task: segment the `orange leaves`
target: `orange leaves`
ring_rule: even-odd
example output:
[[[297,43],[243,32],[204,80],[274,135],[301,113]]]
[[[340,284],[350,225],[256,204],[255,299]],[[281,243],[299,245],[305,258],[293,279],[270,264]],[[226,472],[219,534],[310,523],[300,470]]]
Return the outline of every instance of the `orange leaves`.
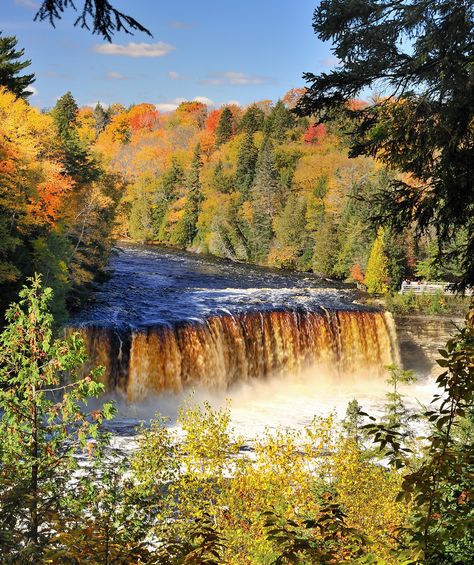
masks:
[[[4,89],[0,87],[0,174],[2,183],[5,187],[9,187],[2,197],[4,207],[27,213],[29,222],[53,225],[57,218],[65,195],[72,187],[72,180],[65,175],[62,165],[57,161],[55,131],[51,117],[40,112]]]
[[[133,106],[127,114],[129,124],[133,132],[136,132],[140,130],[152,131],[158,127],[160,115],[156,107],[152,104],[143,103]]]
[[[194,124],[198,126],[198,127],[202,127],[205,121],[207,113],[207,107],[204,103],[196,101],[187,101],[181,103],[176,110],[175,114],[181,124]]]
[[[215,109],[210,112],[205,123],[205,127],[206,131],[211,132],[209,133],[215,134],[219,121],[222,111],[221,109]]]
[[[308,88],[302,87],[304,88],[292,88],[286,93],[282,99],[282,103],[283,102],[287,108],[291,109],[295,108],[299,101],[306,92]]]
[[[28,207],[29,213],[37,220],[41,223],[47,223],[53,226],[59,217],[59,213],[64,201],[66,194],[70,191],[73,186],[73,182],[71,178],[63,174],[61,165],[52,162],[48,162],[43,165],[44,180],[39,183],[36,188],[36,193],[30,200]]]

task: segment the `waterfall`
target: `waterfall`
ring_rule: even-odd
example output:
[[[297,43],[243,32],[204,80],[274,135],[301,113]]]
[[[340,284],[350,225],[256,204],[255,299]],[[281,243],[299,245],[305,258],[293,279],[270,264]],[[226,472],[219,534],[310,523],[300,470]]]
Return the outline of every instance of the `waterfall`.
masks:
[[[169,326],[153,326],[138,330],[120,331],[108,327],[88,326],[72,329],[82,335],[90,357],[86,369],[99,365],[105,366],[103,380],[109,390],[117,390],[130,401],[138,401],[166,391],[178,392],[187,387],[201,385],[207,387],[224,389],[235,383],[277,375],[294,375],[309,367],[314,366],[339,375],[367,373],[382,375],[385,365],[398,362],[398,351],[393,321],[388,313],[374,311],[272,311],[213,316],[203,321],[188,321]]]

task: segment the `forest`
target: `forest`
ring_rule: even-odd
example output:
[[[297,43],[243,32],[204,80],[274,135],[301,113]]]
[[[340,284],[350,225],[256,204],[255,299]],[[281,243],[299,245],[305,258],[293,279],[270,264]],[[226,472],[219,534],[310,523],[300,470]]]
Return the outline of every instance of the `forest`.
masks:
[[[443,262],[435,261],[439,245],[433,229],[420,238],[411,227],[400,233],[372,222],[377,213],[376,200],[395,176],[371,157],[349,158],[343,115],[327,126],[291,112],[306,90],[294,88],[277,101],[263,100],[244,108],[233,105],[211,110],[201,102],[183,102],[172,113],[160,114],[152,104],[136,104],[127,109],[117,103],[106,109],[99,105],[79,108],[71,93],[66,93],[49,112],[40,112],[5,89],[0,93],[2,138],[5,142],[4,186],[22,186],[23,190],[7,191],[3,199],[3,230],[1,279],[5,307],[26,278],[36,272],[44,273],[44,283],[54,289],[57,314],[64,317],[68,308],[78,304],[93,281],[101,279],[113,242],[119,240],[164,244],[235,260],[282,268],[314,272],[322,276],[358,284],[372,293],[385,294],[390,290],[398,290],[403,279],[455,282],[462,271],[456,254]],[[450,250],[465,243],[466,235],[460,231]],[[15,126],[20,119],[25,126],[19,132]]]
[[[195,100],[181,102],[173,112],[161,113],[150,103],[79,106],[69,90],[50,109],[38,110],[29,101],[34,75],[28,73],[29,61],[14,35],[0,34],[0,310],[4,316],[0,341],[0,562],[8,564],[296,564],[467,565],[474,562],[474,309],[467,312],[465,322],[439,351],[437,389],[432,403],[413,411],[401,391],[415,376],[395,365],[387,367],[386,394],[380,416],[365,413],[356,399],[349,403],[345,417],[317,417],[302,430],[270,430],[255,438],[251,449],[232,427],[230,411],[190,397],[177,413],[178,433],[160,413],[137,430],[135,447],[129,453],[115,449],[108,423],[117,414],[114,402],[95,400],[105,392],[101,366],[85,371],[87,352],[79,333],[62,331],[69,314],[86,304],[98,284],[108,278],[107,266],[116,244],[124,241],[175,247],[236,261],[305,272],[355,284],[362,290],[395,303],[398,288],[405,279],[450,282],[459,293],[473,285],[473,53],[472,0],[416,0],[379,2],[324,0],[316,8],[313,25],[320,38],[331,41],[342,65],[331,73],[305,75],[307,86],[282,93],[279,100],[258,100],[244,107],[232,104],[216,108]],[[104,20],[96,19],[92,29],[108,38],[127,21],[134,30],[149,31],[120,12],[114,21],[106,10]],[[362,101],[361,93],[379,79],[388,80],[394,92]],[[99,3],[86,1],[82,21]],[[70,3],[50,2],[59,15]],[[46,1],[38,14],[53,21]],[[411,52],[401,51],[406,37],[412,40]]]

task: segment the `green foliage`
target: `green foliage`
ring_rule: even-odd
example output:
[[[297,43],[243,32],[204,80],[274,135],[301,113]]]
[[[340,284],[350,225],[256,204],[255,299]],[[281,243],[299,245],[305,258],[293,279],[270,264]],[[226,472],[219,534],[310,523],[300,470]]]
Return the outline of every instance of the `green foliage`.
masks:
[[[331,42],[334,55],[342,62],[330,72],[317,75],[305,73],[310,86],[297,107],[302,115],[316,115],[324,121],[344,115],[349,119],[349,139],[351,155],[377,156],[391,170],[405,174],[393,178],[388,188],[376,197],[374,219],[400,231],[415,224],[421,233],[434,229],[441,244],[438,257],[445,255],[445,246],[454,241],[461,230],[466,230],[468,237],[465,245],[457,250],[463,276],[459,280],[461,288],[474,283],[474,189],[471,181],[474,150],[472,139],[472,121],[474,110],[472,61],[473,21],[472,2],[453,0],[424,0],[356,2],[349,0],[323,0],[315,11],[313,25],[320,39]],[[383,98],[375,98],[369,105],[354,103],[354,99],[372,89],[385,93]]]
[[[200,145],[198,144],[195,149],[187,182],[187,198],[182,217],[172,235],[172,243],[183,246],[191,246],[197,233],[197,224],[201,202],[203,198],[201,190],[201,185],[200,176],[202,165]]]
[[[470,298],[456,295],[447,295],[440,291],[433,294],[429,294],[425,293],[417,294],[410,292],[404,294],[392,293],[387,294],[385,298],[385,305],[388,310],[396,314],[450,315],[463,316],[469,306]]]
[[[288,129],[292,127],[294,123],[294,118],[291,112],[284,104],[281,100],[278,100],[268,117],[265,119],[264,130],[265,136],[270,138],[276,142],[280,142],[284,140]]]
[[[31,95],[31,91],[27,88],[35,82],[35,74],[30,74],[20,75],[21,72],[32,64],[30,60],[20,60],[24,55],[24,49],[16,50],[17,40],[15,36],[5,36],[1,37],[2,33],[0,31],[0,86],[4,86],[18,97],[26,98]]]
[[[93,34],[98,34],[105,40],[111,42],[114,34],[121,31],[128,34],[133,34],[133,31],[139,31],[151,36],[151,32],[139,22],[132,17],[115,8],[108,0],[85,0],[79,15],[74,22],[74,26],[79,25],[84,29],[91,30]],[[77,10],[76,4],[69,0],[44,0],[40,6],[35,16],[35,20],[43,21],[46,20],[54,27],[56,21],[62,19],[63,13],[70,9]]]
[[[230,140],[234,132],[234,119],[230,108],[226,106],[221,113],[216,131],[216,145],[217,147]]]
[[[372,246],[368,260],[365,278],[365,284],[369,293],[374,294],[385,294],[388,290],[388,263],[384,248],[384,230],[379,229],[377,236]]]
[[[265,512],[267,529],[269,539],[278,543],[280,555],[273,561],[271,565],[282,565],[286,563],[304,564],[311,563],[324,565],[334,563],[368,564],[378,562],[374,555],[368,553],[368,540],[360,531],[347,525],[345,514],[331,493],[327,492],[323,494],[317,518],[311,518],[298,522],[294,520],[283,521],[271,511]]]
[[[61,142],[64,155],[64,164],[67,172],[78,182],[82,184],[89,183],[98,179],[100,175],[100,170],[94,158],[80,140],[77,131],[75,127],[77,123],[78,106],[70,91],[59,98],[51,113],[56,125]]]
[[[386,393],[385,418],[387,426],[397,430],[409,438],[411,431],[409,423],[412,416],[404,404],[404,396],[399,389],[399,385],[412,383],[416,381],[416,377],[412,371],[408,370],[404,370],[395,365],[391,365],[387,367],[390,376],[386,380],[387,384],[392,387],[390,391]]]
[[[237,159],[235,179],[236,188],[240,191],[243,200],[247,200],[254,181],[258,156],[258,151],[254,144],[252,133],[247,132],[244,137],[240,146]]]
[[[233,184],[232,179],[229,175],[225,173],[225,169],[223,164],[221,160],[219,160],[214,169],[211,183],[211,187],[215,190],[224,194],[229,193],[233,191]]]
[[[422,454],[415,466],[412,460],[414,453],[402,445],[408,434],[382,424],[368,426],[374,435],[374,439],[388,454],[393,466],[406,469],[399,498],[413,503],[410,522],[401,532],[402,548],[399,553],[400,558],[404,558],[406,563],[444,563],[471,562],[474,558],[471,532],[474,514],[472,477],[474,445],[472,435],[465,437],[457,432],[458,427],[471,415],[474,407],[474,368],[472,362],[474,355],[474,311],[470,310],[466,318],[466,324],[447,344],[445,349],[439,350],[441,357],[438,362],[443,371],[436,380],[440,393],[435,395],[432,404],[423,414],[430,426],[427,435],[421,438],[418,446]]]
[[[271,140],[266,140],[260,152],[257,164],[255,178],[251,191],[253,211],[252,234],[253,256],[258,260],[262,260],[267,255],[273,235],[273,221],[276,211],[276,203],[280,189],[278,174],[274,161],[273,146]]]
[[[83,378],[78,378],[78,373],[85,358],[83,343],[75,333],[64,340],[54,340],[52,333],[52,317],[47,308],[52,294],[50,289],[42,290],[40,278],[36,277],[20,293],[20,303],[11,305],[6,315],[7,324],[0,337],[0,435],[2,439],[0,451],[0,536],[1,552],[10,562],[37,563],[54,541],[55,531],[49,518],[54,514],[59,522],[65,521],[69,511],[65,498],[65,492],[72,474],[77,467],[77,450],[86,448],[90,437],[100,441],[99,428],[102,421],[113,414],[112,406],[106,403],[102,409],[90,415],[85,414],[82,407],[88,398],[98,396],[105,388],[96,381],[102,371],[98,369]]]
[[[132,203],[130,214],[129,225],[130,235],[134,240],[143,242],[152,238],[153,234],[153,220],[150,199],[147,193],[143,187],[140,187]]]
[[[248,133],[252,135],[258,131],[261,131],[263,128],[265,117],[264,111],[254,104],[251,104],[247,109],[242,117],[238,128],[240,132],[244,132]]]

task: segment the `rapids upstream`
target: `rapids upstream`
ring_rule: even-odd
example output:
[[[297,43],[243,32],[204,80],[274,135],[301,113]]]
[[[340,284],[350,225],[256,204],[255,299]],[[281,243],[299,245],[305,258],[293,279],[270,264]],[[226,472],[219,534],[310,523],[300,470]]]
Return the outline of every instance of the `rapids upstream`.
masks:
[[[230,397],[232,420],[238,432],[249,438],[265,427],[297,428],[308,423],[315,414],[326,414],[333,409],[342,415],[348,402],[355,397],[366,407],[377,409],[385,392],[385,365],[400,362],[396,333],[391,314],[357,304],[355,291],[347,285],[322,279],[316,276],[247,265],[158,247],[125,245],[117,249],[110,262],[110,278],[98,288],[91,303],[71,320],[69,331],[80,331],[90,354],[89,366],[103,365],[107,395],[118,399],[119,415],[112,424],[113,431],[126,440],[140,420],[147,419],[158,411],[174,420],[179,405],[192,389],[197,400],[207,399],[218,405]],[[428,398],[433,388],[431,382],[423,382],[411,388],[411,400]]]

